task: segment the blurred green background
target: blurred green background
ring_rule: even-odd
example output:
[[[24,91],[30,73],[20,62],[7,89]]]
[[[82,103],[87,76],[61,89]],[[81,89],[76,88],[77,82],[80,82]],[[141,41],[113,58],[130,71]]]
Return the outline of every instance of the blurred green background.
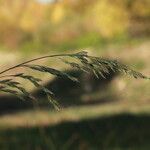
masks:
[[[53,87],[59,101],[62,106],[62,110],[58,112],[46,107],[32,109],[34,108],[24,108],[26,104],[8,95],[0,94],[0,149],[14,149],[18,150],[22,149],[41,150],[68,150],[72,149],[87,150],[139,150],[150,150],[150,145],[149,141],[150,137],[150,82],[147,80],[138,80],[118,74],[112,75],[111,79],[105,79],[98,81],[93,78],[89,78],[79,73],[75,74],[81,79],[81,86],[75,86],[67,81],[63,82],[46,75],[39,75],[48,87]],[[117,59],[122,62],[128,64],[132,68],[149,76],[150,56],[150,0],[53,0],[0,0],[0,62],[2,70],[23,61],[40,56],[59,53],[74,53],[83,50],[88,51],[90,55],[113,59]],[[39,63],[48,65],[72,72],[68,67],[55,60],[46,60]],[[49,106],[44,97],[40,97],[40,104]],[[36,90],[25,82],[22,83],[31,92]],[[14,108],[12,112],[8,110]]]

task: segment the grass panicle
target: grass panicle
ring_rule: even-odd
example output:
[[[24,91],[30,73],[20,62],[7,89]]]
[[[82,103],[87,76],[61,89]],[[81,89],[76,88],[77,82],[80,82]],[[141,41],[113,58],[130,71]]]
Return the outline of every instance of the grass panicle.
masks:
[[[42,89],[45,93],[49,101],[53,106],[56,110],[60,110],[60,107],[58,103],[53,97],[54,93],[42,85],[41,84],[42,80],[34,76],[29,75],[24,73],[10,74],[1,75],[11,70],[21,67],[25,68],[30,69],[33,71],[38,71],[42,73],[48,73],[55,76],[62,78],[66,78],[73,81],[74,82],[79,82],[78,79],[62,71],[51,67],[32,64],[31,63],[42,59],[51,58],[59,58],[60,61],[68,65],[72,68],[88,73],[93,72],[93,73],[97,78],[101,77],[105,78],[105,74],[109,74],[110,72],[111,71],[124,73],[134,77],[135,78],[150,79],[139,72],[133,70],[128,67],[128,66],[121,63],[116,60],[111,60],[98,57],[90,56],[89,56],[87,52],[84,51],[72,54],[67,54],[49,55],[29,60],[9,68],[5,70],[0,72],[0,91],[3,92],[12,94],[18,97],[22,100],[30,99],[35,100],[35,96],[34,98],[23,86],[20,82],[14,80],[14,78],[18,78],[29,81],[32,84],[37,88],[38,88]],[[68,57],[75,59],[74,61],[69,61]]]

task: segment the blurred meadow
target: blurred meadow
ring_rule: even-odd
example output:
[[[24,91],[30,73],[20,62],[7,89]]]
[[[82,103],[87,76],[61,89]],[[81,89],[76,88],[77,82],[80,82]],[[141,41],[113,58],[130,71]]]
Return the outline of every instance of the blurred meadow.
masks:
[[[60,111],[54,110],[49,102],[43,95],[40,90],[36,89],[27,83],[26,81],[22,82],[25,87],[39,98],[38,106],[34,106],[33,102],[29,101],[25,102],[5,93],[0,93],[0,150],[72,150],[150,150],[150,80],[135,79],[121,74],[115,74],[111,73],[106,79],[101,78],[99,79],[74,70],[55,59],[45,59],[36,63],[52,66],[66,71],[80,79],[80,84],[76,85],[67,80],[55,78],[46,74],[41,74],[37,72],[35,75],[42,79],[44,85],[55,93],[56,97],[62,108]],[[81,51],[87,51],[90,55],[117,60],[128,65],[133,69],[138,71],[150,77],[150,0],[52,0],[0,0],[0,57],[1,71],[18,63],[37,57],[54,54],[73,53]],[[9,74],[23,71],[20,68],[9,72]],[[29,70],[23,70],[30,74],[34,74]]]

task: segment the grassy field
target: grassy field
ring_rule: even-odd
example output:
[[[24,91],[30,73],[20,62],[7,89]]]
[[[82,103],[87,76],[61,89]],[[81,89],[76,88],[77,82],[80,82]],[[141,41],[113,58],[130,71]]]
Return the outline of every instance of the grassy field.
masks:
[[[47,149],[62,150],[77,149],[82,150],[87,149],[100,150],[98,149],[111,150],[125,150],[148,150],[150,147],[149,139],[150,137],[150,132],[149,128],[150,124],[150,119],[149,114],[150,106],[140,105],[135,106],[135,104],[126,105],[120,104],[107,104],[104,106],[88,106],[77,107],[65,109],[59,112],[53,112],[44,110],[23,112],[18,114],[6,115],[0,118],[0,149],[12,149],[12,148],[17,150],[22,149],[27,150],[25,149],[33,150],[31,149],[40,150]]]
[[[0,0],[0,100],[0,150],[150,150],[150,80],[146,79],[137,79],[119,72],[113,72],[110,64],[109,74],[105,73],[105,79],[101,76],[99,79],[94,76],[97,72],[86,74],[74,67],[72,67],[60,60],[60,57],[48,57],[29,64],[52,67],[56,69],[44,69],[44,67],[19,66],[17,69],[12,66],[37,58],[49,55],[77,53],[85,50],[89,56],[94,56],[106,59],[114,60],[127,65],[132,70],[127,73],[132,73],[136,76],[145,77],[140,74],[136,74],[132,69],[150,78],[150,0],[116,0],[111,3],[111,0]],[[25,80],[19,75],[16,77],[13,76],[18,73],[26,73],[23,75],[30,75],[43,80],[39,82],[55,94],[51,96],[60,104],[60,111],[54,110],[51,99],[47,99],[46,94],[32,84],[34,79]],[[14,94],[16,91],[2,91],[4,86],[18,91],[29,97],[28,92],[37,98],[37,102],[27,99],[22,101],[14,96],[8,94],[7,92]],[[73,82],[65,78],[60,78],[66,74],[61,74],[57,69],[65,72],[79,79],[79,83]],[[73,57],[66,56],[66,60],[86,64],[86,60],[80,57],[80,61]],[[1,81],[6,78],[7,74],[7,79],[11,76],[15,82],[5,83],[11,80]],[[88,68],[98,68],[90,63]],[[113,66],[119,66],[110,61]],[[102,64],[108,64],[105,60]],[[122,66],[126,73],[126,67]],[[11,71],[7,68],[13,68]],[[108,70],[102,67],[106,71]]]
[[[72,150],[70,149],[78,150],[146,150],[150,150],[150,145],[149,141],[150,137],[150,96],[149,92],[150,86],[149,81],[145,80],[137,80],[122,76],[117,76],[111,83],[117,94],[117,101],[113,101],[110,103],[99,103],[91,105],[86,105],[64,108],[59,112],[48,110],[49,109],[26,110],[8,114],[4,114],[0,116],[0,150]],[[147,41],[134,44],[125,44],[124,46],[118,45],[110,45],[106,48],[106,51],[97,50],[96,54],[94,50],[88,52],[92,55],[96,55],[115,58],[132,65],[132,68],[142,72],[143,73],[149,75],[149,71],[150,61],[149,62],[150,52],[149,50],[150,44],[148,40]],[[9,59],[9,64],[4,67],[8,67],[11,62],[15,63],[20,61],[19,57],[23,55],[19,53],[13,57],[9,56],[14,59]],[[48,61],[43,63],[49,63]],[[1,57],[3,57],[2,53]]]

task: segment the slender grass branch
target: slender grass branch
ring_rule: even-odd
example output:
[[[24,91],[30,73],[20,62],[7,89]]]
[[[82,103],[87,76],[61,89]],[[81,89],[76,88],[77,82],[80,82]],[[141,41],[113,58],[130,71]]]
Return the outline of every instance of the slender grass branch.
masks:
[[[64,56],[68,56],[71,54],[59,54],[57,55],[49,55],[40,57],[26,61],[16,65],[7,69],[0,72],[0,74],[2,74],[9,71],[17,68],[22,66],[23,65],[30,63],[35,61],[44,59],[52,57],[59,57]]]

